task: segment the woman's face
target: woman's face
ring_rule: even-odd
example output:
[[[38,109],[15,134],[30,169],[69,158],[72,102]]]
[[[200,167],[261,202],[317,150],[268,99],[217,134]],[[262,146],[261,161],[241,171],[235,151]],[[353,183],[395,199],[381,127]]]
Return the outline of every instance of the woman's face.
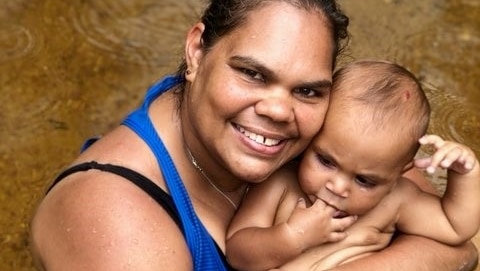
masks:
[[[306,11],[281,2],[277,2],[268,5],[250,14],[246,23],[218,41],[206,55],[201,49],[200,40],[203,25],[198,25],[191,30],[187,42],[187,62],[192,73],[186,76],[189,82],[182,110],[184,132],[190,147],[196,150],[197,159],[210,171],[223,170],[243,180],[254,182],[262,181],[278,168],[304,150],[311,139],[319,130],[323,122],[329,101],[332,74],[333,52],[333,42],[320,14]]]

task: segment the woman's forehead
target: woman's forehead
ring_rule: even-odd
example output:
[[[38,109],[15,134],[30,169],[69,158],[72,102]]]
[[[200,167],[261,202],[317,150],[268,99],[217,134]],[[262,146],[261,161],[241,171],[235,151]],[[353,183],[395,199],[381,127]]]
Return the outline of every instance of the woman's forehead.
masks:
[[[245,23],[221,39],[217,45],[222,47],[226,58],[236,55],[252,57],[267,65],[280,69],[285,68],[290,73],[297,73],[307,77],[309,73],[326,73],[322,75],[330,80],[333,61],[333,40],[329,29],[325,23],[321,13],[307,11],[283,2],[274,2],[250,13]]]

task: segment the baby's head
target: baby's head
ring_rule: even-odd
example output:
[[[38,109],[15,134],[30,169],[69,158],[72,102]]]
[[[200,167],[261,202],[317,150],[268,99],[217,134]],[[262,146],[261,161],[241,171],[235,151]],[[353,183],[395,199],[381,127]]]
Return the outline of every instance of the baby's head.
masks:
[[[404,151],[393,155],[403,160],[404,164],[411,161],[415,155],[419,147],[418,139],[426,133],[429,124],[430,106],[427,98],[417,78],[410,72],[403,67],[391,62],[370,60],[356,61],[345,66],[334,74],[334,83],[332,89],[332,95],[329,114],[333,122],[325,122],[324,130],[337,127],[335,120],[341,121],[343,117],[346,121],[350,121],[351,127],[358,135],[371,136],[376,134],[386,136],[394,144]]]
[[[300,168],[299,180],[303,190],[313,199],[319,198],[338,209],[351,214],[362,214],[373,207],[389,192],[403,172],[410,168],[414,157],[419,147],[418,139],[425,134],[429,124],[430,106],[418,80],[408,70],[394,63],[383,61],[364,60],[353,62],[339,69],[334,75],[330,104],[322,130],[314,139],[305,153]]]

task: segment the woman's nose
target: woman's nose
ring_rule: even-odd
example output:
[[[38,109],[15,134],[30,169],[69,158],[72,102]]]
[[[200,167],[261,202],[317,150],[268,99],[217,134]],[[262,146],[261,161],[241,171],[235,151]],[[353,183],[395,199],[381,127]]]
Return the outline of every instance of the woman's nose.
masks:
[[[295,119],[294,114],[293,102],[294,104],[293,97],[292,98],[290,91],[283,89],[277,88],[279,89],[269,90],[268,92],[255,106],[255,112],[259,115],[267,117],[274,121],[279,122],[290,122]]]
[[[328,190],[333,194],[340,197],[347,198],[349,195],[349,190],[350,182],[348,178],[342,177],[337,177],[335,178],[331,178],[331,179],[327,181],[326,186],[327,190]]]

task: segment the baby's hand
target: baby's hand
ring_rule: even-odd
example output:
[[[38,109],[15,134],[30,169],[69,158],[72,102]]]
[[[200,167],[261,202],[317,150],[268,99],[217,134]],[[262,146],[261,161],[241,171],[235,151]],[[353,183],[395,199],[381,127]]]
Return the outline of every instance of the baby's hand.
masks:
[[[419,143],[423,145],[431,145],[435,147],[435,152],[431,157],[423,158],[415,160],[415,166],[422,169],[426,169],[427,173],[433,174],[438,167],[454,171],[458,174],[465,174],[469,172],[473,169],[477,162],[474,152],[466,146],[456,142],[442,140],[442,138],[436,135],[426,135],[419,139]]]
[[[339,218],[333,218],[336,211],[333,207],[329,206],[320,200],[316,200],[310,207],[306,207],[305,200],[300,198],[296,207],[291,214],[287,222],[290,228],[295,232],[300,233],[302,241],[302,247],[305,249],[328,242],[337,242],[344,239],[348,234],[344,231],[356,220],[356,216],[350,216]]]

